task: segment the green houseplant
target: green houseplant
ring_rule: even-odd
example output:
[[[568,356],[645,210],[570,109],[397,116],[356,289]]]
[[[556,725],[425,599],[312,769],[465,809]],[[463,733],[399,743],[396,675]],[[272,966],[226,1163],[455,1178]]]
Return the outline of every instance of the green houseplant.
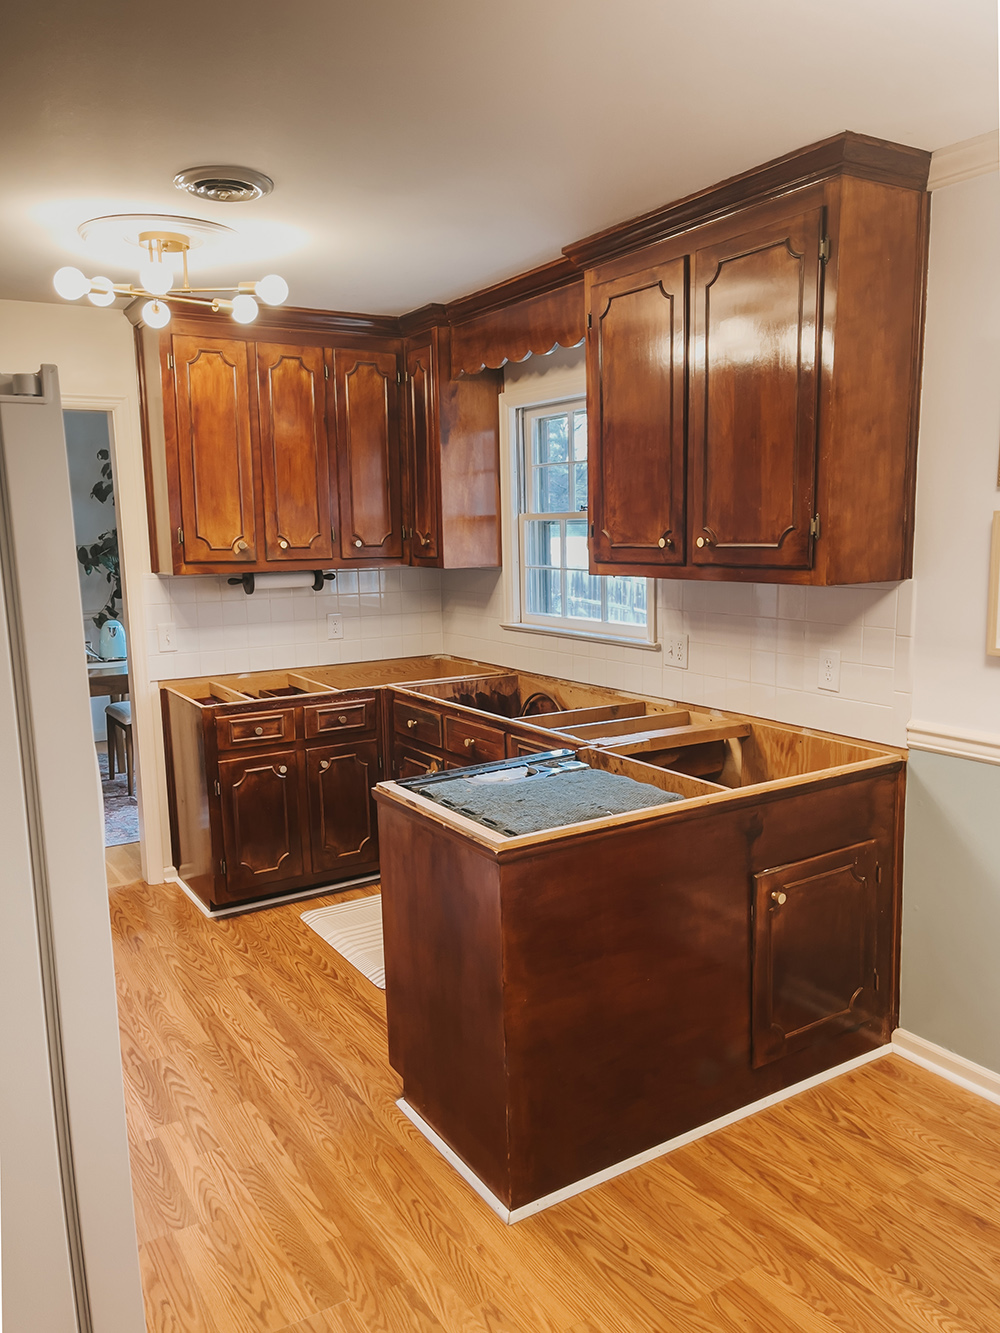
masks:
[[[122,598],[117,527],[115,526],[97,536],[95,543],[77,546],[77,557],[87,576],[99,570],[103,571],[111,590],[107,603],[94,617],[94,622],[98,629],[109,620],[119,619]],[[114,491],[109,449],[97,450],[97,457],[101,464],[101,476],[91,489],[90,495],[103,504],[110,500],[114,508]]]

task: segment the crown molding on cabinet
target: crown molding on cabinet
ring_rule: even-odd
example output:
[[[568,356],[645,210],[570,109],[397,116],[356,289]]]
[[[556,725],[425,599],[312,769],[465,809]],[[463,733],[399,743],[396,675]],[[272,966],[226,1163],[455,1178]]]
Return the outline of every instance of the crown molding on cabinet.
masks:
[[[938,149],[932,154],[927,189],[933,191],[982,175],[996,172],[1000,166],[1000,130],[994,130],[988,133]]]
[[[956,727],[946,727],[913,719],[907,727],[907,740],[909,748],[960,758],[1000,765],[1000,734]]]

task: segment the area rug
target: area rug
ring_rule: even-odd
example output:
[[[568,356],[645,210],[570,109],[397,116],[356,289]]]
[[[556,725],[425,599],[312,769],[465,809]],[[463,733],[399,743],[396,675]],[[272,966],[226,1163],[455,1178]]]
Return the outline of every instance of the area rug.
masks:
[[[308,911],[302,914],[302,920],[320,935],[332,948],[380,989],[385,989],[385,976],[380,895],[373,895]]]
[[[126,775],[120,773],[111,781],[108,776],[108,759],[106,753],[98,753],[101,774],[105,829],[105,846],[115,846],[139,841],[138,811],[136,797],[128,795]]]

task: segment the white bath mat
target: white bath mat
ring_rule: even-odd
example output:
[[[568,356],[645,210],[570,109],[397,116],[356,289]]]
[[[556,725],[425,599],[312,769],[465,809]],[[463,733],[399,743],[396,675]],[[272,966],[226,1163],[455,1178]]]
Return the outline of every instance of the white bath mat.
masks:
[[[330,946],[379,988],[385,990],[385,976],[380,894],[366,897],[303,912],[301,919],[320,935]]]

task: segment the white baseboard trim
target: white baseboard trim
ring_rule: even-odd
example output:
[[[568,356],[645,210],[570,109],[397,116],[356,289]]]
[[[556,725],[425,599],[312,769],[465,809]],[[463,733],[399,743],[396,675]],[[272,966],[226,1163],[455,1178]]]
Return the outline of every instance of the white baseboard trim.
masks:
[[[953,727],[946,727],[913,719],[907,727],[907,743],[910,748],[1000,765],[1000,733]]]
[[[209,909],[176,872],[166,871],[163,882],[176,884],[190,899],[203,915],[210,919],[220,919],[237,915],[242,915],[275,906],[294,903],[378,882],[379,874],[371,875],[305,890],[298,894],[281,895],[216,909]]]
[[[892,1039],[892,1050],[896,1053],[931,1072],[1000,1106],[1000,1074],[903,1029],[895,1029]]]
[[[511,1211],[402,1097],[395,1104],[497,1215],[507,1224],[513,1224],[713,1133],[730,1125],[891,1053],[894,1046],[886,1044],[715,1119]]]
[[[1000,164],[1000,132],[994,131],[936,150],[932,155],[927,188],[931,190],[940,189],[967,179],[997,171]]]

